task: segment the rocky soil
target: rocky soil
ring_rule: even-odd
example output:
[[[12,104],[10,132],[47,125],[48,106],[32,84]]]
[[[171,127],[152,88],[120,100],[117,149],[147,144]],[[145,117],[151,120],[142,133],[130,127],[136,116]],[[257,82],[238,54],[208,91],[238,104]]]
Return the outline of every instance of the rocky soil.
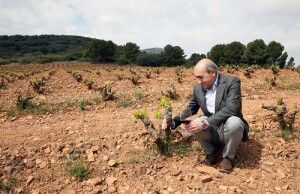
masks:
[[[141,121],[134,119],[133,114],[136,110],[144,108],[148,111],[150,118],[158,128],[160,122],[155,117],[160,97],[174,85],[180,98],[172,102],[173,112],[177,113],[185,107],[194,81],[192,68],[183,68],[183,83],[178,83],[174,68],[146,68],[134,66],[117,66],[106,64],[72,63],[54,63],[50,64],[12,65],[0,67],[1,73],[24,72],[33,69],[40,69],[36,74],[9,82],[0,91],[0,193],[59,193],[63,194],[84,193],[300,193],[300,143],[299,139],[300,125],[300,113],[297,114],[294,126],[294,133],[286,138],[283,137],[274,113],[261,108],[262,104],[274,104],[281,96],[291,110],[296,105],[300,108],[300,73],[292,70],[280,70],[276,76],[276,85],[272,86],[269,81],[274,75],[270,69],[255,69],[250,79],[244,76],[244,69],[223,69],[222,73],[233,74],[241,78],[242,82],[243,112],[250,125],[250,141],[240,144],[234,170],[228,174],[220,173],[217,169],[218,165],[206,166],[198,162],[204,155],[201,147],[197,142],[173,148],[171,155],[165,156],[158,153]],[[116,99],[109,101],[104,101],[99,91],[88,89],[84,82],[77,82],[68,71],[76,71],[86,78],[94,80],[94,88],[110,83]],[[38,108],[31,111],[23,111],[16,109],[17,94],[34,94],[32,101]],[[30,83],[33,77],[46,77],[43,94],[35,94]],[[86,176],[77,177],[69,173],[71,165],[77,162],[87,166]],[[127,78],[132,76],[131,70],[141,75],[139,82],[136,86]],[[151,78],[145,78],[146,71],[151,71]]]

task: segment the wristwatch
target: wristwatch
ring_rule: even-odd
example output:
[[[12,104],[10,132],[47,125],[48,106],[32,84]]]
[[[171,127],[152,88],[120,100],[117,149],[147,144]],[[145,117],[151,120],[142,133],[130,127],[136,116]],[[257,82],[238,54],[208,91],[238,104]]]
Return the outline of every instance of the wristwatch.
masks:
[[[201,123],[203,127],[203,129],[205,129],[209,128],[209,124],[208,126],[207,121],[205,123],[205,120],[201,122]]]

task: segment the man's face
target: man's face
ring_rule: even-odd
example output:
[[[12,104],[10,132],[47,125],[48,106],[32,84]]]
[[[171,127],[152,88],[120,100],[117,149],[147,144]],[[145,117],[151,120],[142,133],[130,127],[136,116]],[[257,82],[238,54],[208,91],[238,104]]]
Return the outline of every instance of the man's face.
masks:
[[[214,83],[216,77],[216,73],[212,71],[209,71],[205,68],[195,68],[194,71],[194,75],[198,83],[205,89],[209,89]]]

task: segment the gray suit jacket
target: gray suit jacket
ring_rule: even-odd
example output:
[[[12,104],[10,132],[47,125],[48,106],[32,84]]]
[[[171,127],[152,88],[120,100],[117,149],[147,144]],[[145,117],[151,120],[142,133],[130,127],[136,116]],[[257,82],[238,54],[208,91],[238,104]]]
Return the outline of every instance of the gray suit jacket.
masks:
[[[242,106],[241,89],[240,78],[233,76],[226,76],[219,73],[219,78],[217,83],[217,87],[215,105],[215,114],[211,114],[207,109],[205,99],[205,91],[200,84],[196,84],[193,88],[193,92],[192,96],[188,105],[183,112],[190,111],[193,115],[197,113],[200,107],[204,115],[208,117],[208,121],[210,125],[216,131],[221,125],[225,123],[227,119],[231,116],[236,116],[240,118],[245,123],[245,127],[243,137],[244,141],[248,140],[248,135],[249,127],[247,121],[243,118],[242,111]],[[178,115],[174,117],[175,126],[173,127],[175,128],[181,124],[180,119]]]

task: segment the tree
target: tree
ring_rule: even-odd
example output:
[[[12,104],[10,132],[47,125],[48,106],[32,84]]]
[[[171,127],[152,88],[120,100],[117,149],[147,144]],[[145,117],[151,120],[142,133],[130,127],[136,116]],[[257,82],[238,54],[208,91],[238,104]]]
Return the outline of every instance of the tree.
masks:
[[[288,56],[287,52],[285,52],[278,58],[277,63],[279,65],[279,69],[280,67],[281,69],[284,68],[285,64],[286,64],[286,60]]]
[[[246,48],[242,43],[236,41],[226,45],[224,49],[224,57],[225,63],[230,64],[240,64],[241,62],[242,55],[243,55]]]
[[[257,39],[252,42],[248,43],[245,51],[243,56],[242,57],[242,61],[245,63],[250,65],[255,64],[262,65],[266,64],[267,56],[266,50],[266,46],[265,42],[261,39]]]
[[[142,66],[148,66],[152,67],[161,66],[163,62],[160,54],[154,54],[144,53],[140,53],[137,58],[137,64],[141,65]]]
[[[118,58],[118,63],[122,64],[135,63],[136,63],[136,61],[137,57],[140,52],[140,48],[134,43],[128,42],[122,47],[120,56]]]
[[[161,55],[162,55],[163,62],[165,65],[172,66],[181,65],[185,63],[185,57],[183,49],[180,49],[182,48],[178,46],[166,45]]]
[[[294,67],[295,65],[294,58],[292,57],[291,56],[287,64],[287,67]]]
[[[187,65],[190,66],[195,66],[201,59],[206,58],[206,55],[205,54],[201,54],[201,55],[197,53],[193,53],[187,61]]]
[[[225,44],[218,44],[214,46],[213,46],[210,51],[209,51],[207,55],[209,59],[211,59],[213,61],[219,66],[223,63],[224,63],[224,54]]]
[[[118,46],[111,41],[112,40],[107,41],[103,40],[93,40],[90,45],[88,49],[85,54],[89,58],[94,62],[110,62],[114,61],[114,57],[117,47]]]
[[[266,52],[268,59],[267,58],[267,63],[270,65],[275,63],[280,56],[281,56],[284,49],[284,46],[280,44],[281,43],[275,41],[271,41],[267,46],[266,48]]]

